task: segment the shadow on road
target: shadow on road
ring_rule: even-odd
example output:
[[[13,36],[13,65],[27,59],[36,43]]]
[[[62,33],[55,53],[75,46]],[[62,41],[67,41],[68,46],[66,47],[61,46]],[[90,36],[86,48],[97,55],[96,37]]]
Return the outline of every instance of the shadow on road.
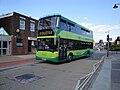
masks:
[[[36,64],[46,63],[46,64],[59,65],[64,64],[77,61],[82,59],[86,59],[91,57],[81,57],[79,58],[71,60],[73,61],[69,61],[57,62],[53,62],[49,61],[39,62]]]

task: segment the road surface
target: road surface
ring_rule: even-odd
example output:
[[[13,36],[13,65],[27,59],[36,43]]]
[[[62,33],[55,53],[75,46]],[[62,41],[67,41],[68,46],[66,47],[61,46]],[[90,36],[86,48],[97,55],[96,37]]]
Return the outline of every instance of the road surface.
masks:
[[[22,65],[21,66],[8,69],[4,70],[0,72],[0,90],[74,90],[76,84],[78,79],[83,76],[91,72],[93,68],[92,68],[94,64],[98,62],[105,53],[100,53],[94,53],[91,57],[87,58],[83,58],[75,60],[75,61],[59,64],[45,63],[47,62],[41,63],[34,63],[30,64]]]

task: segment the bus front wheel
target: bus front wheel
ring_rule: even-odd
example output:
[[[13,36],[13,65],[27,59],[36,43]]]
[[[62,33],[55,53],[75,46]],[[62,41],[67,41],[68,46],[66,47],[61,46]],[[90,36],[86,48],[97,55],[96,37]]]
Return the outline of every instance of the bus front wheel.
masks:
[[[68,55],[68,60],[71,61],[73,60],[73,55],[71,54]]]

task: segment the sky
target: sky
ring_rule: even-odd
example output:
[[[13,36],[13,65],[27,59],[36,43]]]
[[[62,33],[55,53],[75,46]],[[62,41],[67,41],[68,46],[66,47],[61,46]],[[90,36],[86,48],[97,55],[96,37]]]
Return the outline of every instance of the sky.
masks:
[[[17,12],[24,15],[29,16],[30,16],[33,18],[38,19],[44,16],[48,15],[59,14],[79,24],[84,26],[93,31],[93,35],[95,42],[100,42],[98,41],[102,39],[105,43],[106,42],[106,38],[108,33],[114,42],[118,35],[119,37],[120,35],[120,4],[117,9],[113,9],[114,4],[119,3],[120,3],[120,1],[118,0],[0,0],[0,15],[5,14],[12,12]]]

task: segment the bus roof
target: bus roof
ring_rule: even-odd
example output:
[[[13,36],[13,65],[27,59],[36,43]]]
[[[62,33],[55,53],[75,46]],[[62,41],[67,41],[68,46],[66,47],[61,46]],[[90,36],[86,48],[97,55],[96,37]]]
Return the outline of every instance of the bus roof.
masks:
[[[44,18],[51,17],[56,17],[54,16],[60,17],[64,20],[65,20],[71,23],[79,26],[89,31],[93,31],[85,27],[84,26],[77,23],[63,16],[59,14],[55,14],[57,15],[48,15],[41,18],[39,20]]]

